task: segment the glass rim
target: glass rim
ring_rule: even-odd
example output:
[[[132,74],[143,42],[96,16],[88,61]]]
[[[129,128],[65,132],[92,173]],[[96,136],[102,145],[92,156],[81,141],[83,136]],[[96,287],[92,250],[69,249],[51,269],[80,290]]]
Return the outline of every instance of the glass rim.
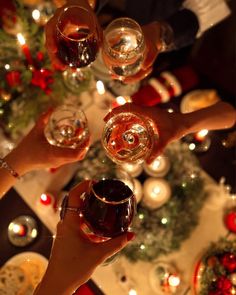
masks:
[[[96,198],[97,198],[104,203],[112,205],[116,205],[121,204],[126,202],[133,197],[134,197],[135,200],[135,196],[133,190],[132,190],[129,188],[131,190],[132,194],[128,197],[127,197],[124,199],[120,201],[109,201],[102,199],[104,198],[100,196],[95,192],[94,187],[94,185],[92,185],[91,190],[94,194]],[[111,180],[117,180],[124,183],[127,186],[129,186],[122,181],[120,180],[119,179],[114,178]]]
[[[104,40],[108,51],[111,52],[117,53],[117,50],[114,49],[109,46],[107,40],[106,34],[111,26],[116,22],[122,20],[127,20],[131,22],[137,26],[142,36],[140,44],[135,48],[128,53],[129,54],[130,54],[137,51],[142,47],[145,45],[144,39],[145,40],[142,28],[141,27],[138,22],[131,18],[127,17],[119,17],[121,18],[117,18],[110,22],[104,31]],[[124,52],[123,55],[126,55]]]
[[[92,19],[92,24],[94,27],[94,29],[96,29],[96,25],[94,19],[90,16],[89,11],[88,9],[78,5],[70,5],[66,7],[65,7],[61,13],[60,14],[58,18],[58,20],[56,26],[57,31],[66,39],[70,40],[74,42],[77,42],[82,41],[87,39],[95,33],[91,32],[85,37],[80,39],[77,39],[71,38],[67,36],[63,33],[59,27],[59,23],[62,16],[68,9],[76,7],[76,8],[80,8],[82,10],[86,11],[90,17],[91,21]]]

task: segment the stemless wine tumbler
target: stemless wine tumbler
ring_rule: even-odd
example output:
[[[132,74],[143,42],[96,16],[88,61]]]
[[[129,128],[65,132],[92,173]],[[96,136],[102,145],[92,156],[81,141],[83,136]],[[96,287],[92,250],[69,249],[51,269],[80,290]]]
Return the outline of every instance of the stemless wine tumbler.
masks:
[[[115,75],[121,80],[126,77],[131,76],[137,73],[141,68],[144,57],[145,45],[144,36],[141,28],[137,22],[130,18],[118,18],[111,22],[107,27],[104,32],[104,36],[102,52],[103,58],[106,65],[111,73]]]
[[[72,148],[74,149],[79,147],[85,143],[90,138],[90,133],[88,128],[87,119],[83,111],[78,109],[75,105],[66,104],[56,108],[54,112],[52,113],[46,126],[44,132],[46,138],[48,142],[52,145],[60,147]]]
[[[82,196],[83,201],[81,210],[88,234],[91,234],[104,239],[115,237],[129,230],[136,211],[136,200],[132,190],[134,185],[130,176],[124,171],[118,168],[117,167],[112,175],[100,173],[100,176],[94,182],[89,191]]]
[[[115,162],[119,164],[126,163],[140,163],[144,161],[149,155],[153,147],[154,138],[158,135],[156,130],[154,133],[154,124],[148,118],[137,115],[133,113],[128,112],[124,112],[114,116],[109,119],[105,125],[102,136],[102,143],[105,150],[109,158]]]

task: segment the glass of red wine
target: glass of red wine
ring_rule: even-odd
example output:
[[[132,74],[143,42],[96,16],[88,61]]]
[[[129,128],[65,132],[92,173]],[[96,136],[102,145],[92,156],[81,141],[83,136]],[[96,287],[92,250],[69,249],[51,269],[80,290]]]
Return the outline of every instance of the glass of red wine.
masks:
[[[99,175],[91,187],[89,192],[82,195],[82,214],[84,219],[85,231],[89,236],[97,236],[101,242],[117,236],[130,230],[133,218],[136,212],[136,202],[134,194],[132,190],[134,185],[132,179],[128,173],[116,167],[113,172],[106,173],[98,172]]]
[[[67,79],[72,79],[77,81],[78,83],[83,81],[87,76],[83,75],[84,68],[90,65],[96,59],[98,52],[99,48],[98,35],[98,30],[93,14],[88,10],[80,6],[74,5],[65,7],[63,11],[59,17],[57,24],[56,36],[57,40],[57,46],[58,50],[57,54],[61,62],[69,67],[68,72],[72,75],[66,75]]]

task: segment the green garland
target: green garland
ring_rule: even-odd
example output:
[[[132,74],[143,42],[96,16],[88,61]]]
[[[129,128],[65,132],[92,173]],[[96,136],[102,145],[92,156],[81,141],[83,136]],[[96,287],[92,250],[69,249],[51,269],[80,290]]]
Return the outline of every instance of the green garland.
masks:
[[[180,142],[170,144],[166,150],[166,154],[171,163],[171,168],[165,179],[170,183],[172,190],[172,197],[165,205],[155,210],[150,210],[141,202],[138,207],[138,211],[134,223],[133,228],[137,235],[135,240],[121,252],[132,261],[142,260],[146,261],[150,261],[155,259],[161,255],[170,253],[180,247],[182,242],[187,239],[198,223],[199,216],[199,212],[204,202],[206,195],[204,188],[204,181],[199,175],[199,168],[198,163],[194,155],[189,151],[188,147]],[[70,187],[82,180],[86,178],[92,178],[102,171],[107,170],[112,171],[116,165],[107,158],[101,145],[98,141],[89,151],[85,159],[79,163],[79,169],[69,186]],[[144,173],[140,177],[141,180],[147,177]]]
[[[78,95],[83,91],[88,89],[88,80],[81,84],[81,89],[76,88],[76,93],[65,85],[62,72],[53,69],[46,51],[45,44],[45,39],[44,28],[36,23],[32,17],[32,11],[29,7],[25,7],[20,0],[14,1],[16,9],[16,21],[15,25],[18,29],[18,33],[23,34],[33,60],[33,65],[29,64],[17,39],[15,35],[8,31],[4,25],[0,32],[0,89],[0,126],[5,132],[9,136],[14,139],[20,138],[31,122],[35,121],[39,115],[49,107],[62,104],[69,95]],[[42,79],[41,85],[35,85],[32,81],[35,71],[40,72],[41,68],[48,73],[48,77],[35,78],[36,84]],[[9,84],[7,79],[7,75],[12,75],[14,82]],[[42,84],[46,85],[46,90],[41,86]],[[17,81],[14,76],[17,75]]]

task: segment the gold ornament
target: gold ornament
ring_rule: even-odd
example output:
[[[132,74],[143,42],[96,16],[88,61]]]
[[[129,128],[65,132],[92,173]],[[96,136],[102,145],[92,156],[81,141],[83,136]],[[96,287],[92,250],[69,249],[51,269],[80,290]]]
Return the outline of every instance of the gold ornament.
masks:
[[[0,98],[5,101],[8,102],[6,101],[10,101],[11,97],[11,94],[2,89],[0,89]]]

